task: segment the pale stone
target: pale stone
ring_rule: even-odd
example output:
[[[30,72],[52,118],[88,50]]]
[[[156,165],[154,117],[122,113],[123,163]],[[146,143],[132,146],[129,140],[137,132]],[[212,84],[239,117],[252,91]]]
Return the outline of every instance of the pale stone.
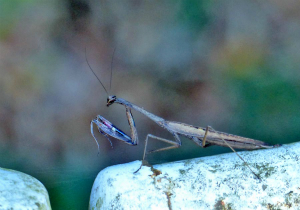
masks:
[[[36,179],[31,176],[17,171],[1,168],[0,169],[0,209],[3,210],[51,210],[51,208],[48,193],[44,186]]]
[[[91,194],[89,208],[94,209],[169,209],[175,210],[180,209],[296,209],[300,209],[300,143],[294,143],[276,148],[251,151],[238,152],[247,162],[254,171],[261,177],[261,181],[255,177],[240,159],[234,153],[205,157],[162,164],[153,166],[162,173],[160,174],[156,173],[149,167],[143,166],[141,170],[135,174],[133,172],[139,168],[141,161],[137,161],[125,164],[108,167],[99,173],[94,183]]]

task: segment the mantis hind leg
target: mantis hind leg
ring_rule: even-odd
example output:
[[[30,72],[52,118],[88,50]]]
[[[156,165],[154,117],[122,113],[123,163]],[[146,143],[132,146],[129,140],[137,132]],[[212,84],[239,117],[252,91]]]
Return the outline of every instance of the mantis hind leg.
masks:
[[[226,140],[222,138],[223,142],[239,157],[245,164],[252,173],[261,181],[261,178],[252,170],[248,164],[236,151]],[[211,126],[207,126],[206,129],[204,137],[202,143],[202,147],[208,146],[205,144],[207,135],[209,130],[215,131]]]

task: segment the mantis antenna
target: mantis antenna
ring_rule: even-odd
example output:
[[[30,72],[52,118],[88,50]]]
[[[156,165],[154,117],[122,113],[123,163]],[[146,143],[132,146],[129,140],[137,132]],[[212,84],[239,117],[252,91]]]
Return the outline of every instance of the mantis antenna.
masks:
[[[112,79],[113,65],[113,60],[116,49],[115,47],[112,55],[111,65],[111,69],[110,82],[110,92],[111,90]]]
[[[85,55],[86,61],[90,69],[94,75],[100,83],[104,89],[108,97],[108,95],[109,95],[105,87],[94,71],[91,67],[88,61],[87,57],[86,48],[85,49]]]

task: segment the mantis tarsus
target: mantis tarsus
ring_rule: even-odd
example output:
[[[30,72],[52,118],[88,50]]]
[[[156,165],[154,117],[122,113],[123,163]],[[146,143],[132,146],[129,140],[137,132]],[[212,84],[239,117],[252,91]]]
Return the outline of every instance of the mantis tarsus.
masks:
[[[98,128],[99,132],[105,136],[110,141],[107,135],[111,136],[128,144],[133,145],[138,145],[138,136],[131,110],[134,109],[152,120],[160,126],[170,132],[175,137],[175,141],[170,140],[149,134],[146,136],[143,158],[143,162],[144,162],[146,154],[177,148],[181,146],[181,141],[178,135],[184,136],[192,140],[199,146],[206,147],[213,145],[228,147],[237,154],[240,159],[246,163],[246,165],[255,176],[260,179],[258,175],[254,173],[244,160],[233,148],[244,149],[250,149],[273,148],[281,145],[270,145],[265,142],[217,131],[208,126],[206,128],[193,126],[183,123],[172,121],[168,121],[151,113],[136,105],[124,99],[112,95],[107,97],[107,107],[115,103],[125,106],[127,117],[131,131],[131,137],[130,137],[99,115],[91,123],[91,132],[97,144],[99,150],[99,145],[93,133],[93,122]],[[170,144],[172,146],[165,147],[151,151],[147,151],[148,140],[151,138]],[[107,91],[102,83],[88,63],[91,70],[101,84],[108,96]],[[143,166],[141,166],[136,172]]]

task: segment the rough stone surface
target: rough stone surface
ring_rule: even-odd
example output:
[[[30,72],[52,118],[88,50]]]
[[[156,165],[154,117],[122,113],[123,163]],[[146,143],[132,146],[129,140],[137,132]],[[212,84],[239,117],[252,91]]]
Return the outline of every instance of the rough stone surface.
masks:
[[[247,162],[256,173],[261,177],[261,181],[255,177],[240,159],[233,153],[193,159],[158,165],[154,165],[155,169],[159,170],[161,174],[145,166],[136,174],[132,173],[141,165],[140,161],[119,165],[109,167],[101,171],[98,175],[93,186],[90,199],[90,209],[193,209],[300,209],[300,143],[289,144],[278,148],[252,151],[238,152]]]
[[[44,186],[36,179],[26,174],[17,171],[6,169],[0,168],[0,210],[51,210],[51,208],[48,193]]]

